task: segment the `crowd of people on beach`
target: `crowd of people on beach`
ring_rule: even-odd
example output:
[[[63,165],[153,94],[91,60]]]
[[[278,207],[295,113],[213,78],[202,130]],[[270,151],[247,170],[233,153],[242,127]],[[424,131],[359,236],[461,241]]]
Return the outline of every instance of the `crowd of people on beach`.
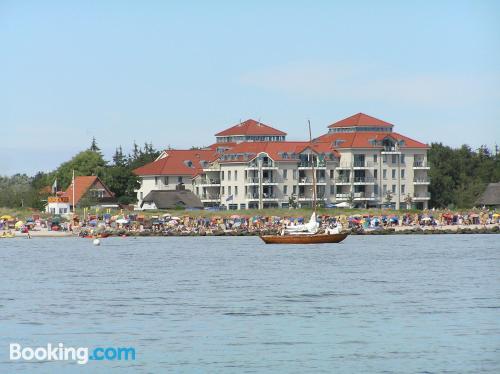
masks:
[[[85,236],[91,236],[101,233],[119,233],[123,235],[134,234],[199,235],[233,232],[252,235],[264,232],[279,232],[285,228],[303,225],[309,221],[310,217],[278,216],[267,216],[259,215],[249,216],[237,214],[225,216],[198,216],[186,214],[177,216],[167,213],[162,215],[147,217],[141,214],[131,213],[118,215],[106,214],[88,216],[81,220],[77,218],[73,220],[51,217],[43,219],[38,216],[28,217],[24,220],[8,216],[0,216],[0,228],[5,234],[6,230],[14,230],[26,233],[39,230],[49,230],[65,232],[72,232],[76,235]],[[364,231],[382,230],[393,228],[424,228],[435,229],[451,226],[465,226],[478,225],[487,226],[500,224],[500,213],[483,210],[467,212],[444,212],[428,211],[420,213],[392,214],[382,214],[378,215],[368,214],[318,214],[316,219],[319,224],[320,231],[337,227],[353,230]]]

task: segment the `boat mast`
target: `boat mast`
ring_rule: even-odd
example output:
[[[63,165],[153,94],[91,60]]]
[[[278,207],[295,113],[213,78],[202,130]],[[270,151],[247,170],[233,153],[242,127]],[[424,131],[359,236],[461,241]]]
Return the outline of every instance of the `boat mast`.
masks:
[[[312,162],[311,164],[312,166],[313,189],[313,201],[312,205],[313,209],[313,212],[316,213],[317,202],[317,198],[316,193],[317,193],[316,188],[316,175],[314,163],[314,155],[312,139],[311,128],[310,120],[308,120],[309,133],[310,143],[310,147]]]

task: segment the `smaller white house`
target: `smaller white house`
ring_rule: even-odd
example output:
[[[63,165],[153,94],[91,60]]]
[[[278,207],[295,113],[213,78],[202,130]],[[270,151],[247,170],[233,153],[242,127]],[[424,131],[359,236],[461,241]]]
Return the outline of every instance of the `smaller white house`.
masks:
[[[48,204],[46,208],[46,212],[53,214],[66,214],[70,213],[70,206],[69,197],[65,196],[55,196],[53,197],[48,197]]]

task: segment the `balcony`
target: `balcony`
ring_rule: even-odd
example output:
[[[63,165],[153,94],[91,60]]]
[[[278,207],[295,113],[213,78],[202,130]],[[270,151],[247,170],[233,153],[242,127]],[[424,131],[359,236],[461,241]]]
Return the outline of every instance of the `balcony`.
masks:
[[[304,178],[301,178],[299,181],[299,185],[313,185],[313,179],[308,177]],[[316,180],[316,185],[326,185],[326,179],[324,178],[320,178]]]
[[[430,200],[430,193],[426,192],[428,193],[414,193],[413,198],[414,201],[421,201]]]
[[[301,194],[299,194],[297,198],[299,202],[300,201],[313,201],[314,199],[314,198],[311,193],[311,195]],[[317,201],[321,201],[325,200],[324,196],[319,196],[315,198]]]
[[[214,194],[205,194],[200,196],[200,200],[203,202],[216,202],[220,201],[220,195]]]
[[[219,187],[220,185],[220,180],[212,179],[202,179],[198,181],[197,180],[196,185],[204,187]]]
[[[326,169],[326,164],[323,160],[322,162],[315,162],[317,163],[309,162],[300,162],[298,167],[300,171],[301,170],[312,169],[313,165],[315,169]]]
[[[414,178],[413,183],[413,184],[418,185],[429,185],[430,183],[430,179],[428,178]]]
[[[265,201],[278,201],[278,199],[277,195],[273,194],[264,194],[266,193],[262,194],[262,200]],[[247,200],[257,201],[261,199],[259,199],[259,194],[254,193],[250,193],[246,195]]]
[[[337,193],[335,196],[337,201],[346,201],[350,199],[351,198],[351,194],[349,193]]]
[[[401,152],[398,146],[384,146],[384,147],[381,152],[381,154],[401,154]]]
[[[354,195],[354,200],[356,201],[375,200],[379,197],[374,193],[359,192],[355,192]]]
[[[262,185],[276,185],[278,184],[277,180],[276,180],[272,178],[263,178],[262,181]],[[259,178],[257,177],[250,177],[252,178],[247,178],[245,182],[246,185],[258,185],[259,183]]]
[[[353,164],[353,169],[362,169],[371,168],[375,168],[375,164],[373,162],[364,160],[366,161],[354,161]]]
[[[273,162],[269,161],[267,162],[263,162],[262,165],[262,169],[265,170],[276,170],[278,169],[276,165]],[[247,170],[257,170],[259,169],[259,165],[258,162],[251,162],[244,168]]]
[[[209,166],[202,168],[203,172],[219,172],[220,170],[220,165],[215,165],[217,166]]]
[[[374,178],[368,177],[355,177],[353,183],[356,185],[373,185],[375,182]]]
[[[426,162],[422,161],[415,161],[413,164],[413,169],[422,170],[429,170],[430,168],[430,164]]]
[[[350,179],[346,177],[340,177],[334,180],[334,182],[335,184],[340,185],[349,185],[350,183]]]

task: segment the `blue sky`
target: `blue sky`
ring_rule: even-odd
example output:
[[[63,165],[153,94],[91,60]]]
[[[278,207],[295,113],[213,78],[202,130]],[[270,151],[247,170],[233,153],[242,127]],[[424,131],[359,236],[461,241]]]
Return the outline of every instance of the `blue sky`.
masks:
[[[152,1],[0,1],[0,174],[29,173],[52,170],[75,153],[88,147],[94,135],[108,159],[118,144],[129,150],[134,140],[140,144],[151,141],[159,148],[170,146],[179,148],[211,144],[214,133],[245,119],[254,118],[288,132],[290,140],[307,138],[306,122],[310,118],[315,136],[323,134],[330,123],[358,112],[363,112],[395,124],[396,131],[425,142],[439,141],[454,146],[466,143],[472,146],[500,144],[500,1],[351,1],[347,2],[325,1],[180,2]]]

